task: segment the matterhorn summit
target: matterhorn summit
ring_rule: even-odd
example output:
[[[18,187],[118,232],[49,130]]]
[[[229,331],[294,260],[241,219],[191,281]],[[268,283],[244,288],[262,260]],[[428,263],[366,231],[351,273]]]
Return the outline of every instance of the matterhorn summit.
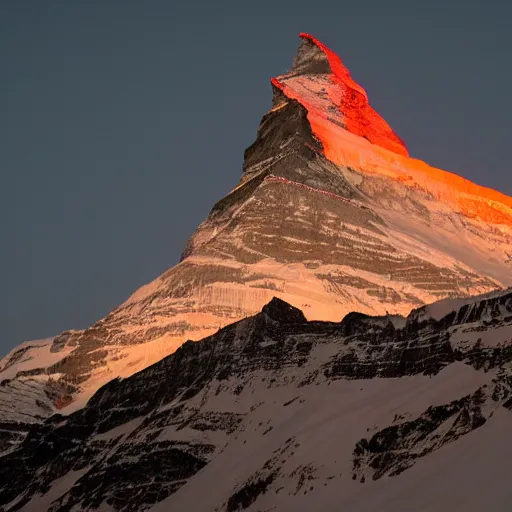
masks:
[[[245,151],[241,180],[225,197],[221,198],[188,241],[179,264],[133,293],[124,303],[84,331],[66,331],[54,338],[22,344],[0,360],[0,424],[1,510],[185,510],[329,510],[379,511],[379,496],[386,492],[390,510],[417,510],[418,500],[446,492],[437,475],[454,453],[467,455],[449,466],[453,475],[462,475],[488,440],[500,441],[511,424],[510,381],[512,301],[512,198],[410,157],[405,143],[371,106],[371,99],[334,52],[308,33],[302,35],[290,72],[271,79],[272,106],[261,120],[254,143]],[[420,493],[406,476],[415,472],[432,483],[433,494]],[[487,470],[501,449],[493,443],[484,458]]]

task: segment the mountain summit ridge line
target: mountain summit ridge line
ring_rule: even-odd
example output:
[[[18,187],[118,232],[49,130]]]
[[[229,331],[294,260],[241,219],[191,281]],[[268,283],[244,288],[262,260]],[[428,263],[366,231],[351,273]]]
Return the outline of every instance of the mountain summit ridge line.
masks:
[[[333,53],[311,36],[303,36],[290,73],[278,77],[272,88],[272,107],[262,118],[254,143],[246,149],[240,183],[218,202],[188,241],[179,264],[136,291],[123,303],[84,331],[66,331],[53,338],[16,347],[0,361],[0,411],[5,419],[0,427],[0,452],[14,450],[30,430],[57,412],[65,415],[82,408],[101,386],[116,378],[127,378],[171,354],[186,341],[203,339],[230,324],[256,314],[275,297],[303,311],[309,321],[338,321],[350,313],[380,316],[388,314],[406,316],[414,309],[441,299],[466,298],[512,285],[512,236],[508,203],[475,195],[478,185],[455,186],[450,174],[438,169],[438,181],[407,155],[404,143],[368,103],[367,95]]]

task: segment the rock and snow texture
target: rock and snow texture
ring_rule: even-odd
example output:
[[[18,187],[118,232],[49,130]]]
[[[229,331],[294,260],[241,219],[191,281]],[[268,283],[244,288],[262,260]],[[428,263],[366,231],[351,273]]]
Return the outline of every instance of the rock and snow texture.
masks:
[[[51,358],[42,357],[43,350],[27,352],[33,358],[29,371],[19,359],[0,365],[0,405],[4,412],[0,433],[0,452],[14,447],[27,430],[26,424],[36,422],[56,411],[66,414],[82,407],[100,386],[117,377],[128,377],[172,353],[185,341],[202,339],[234,321],[254,315],[275,296],[303,310],[309,320],[337,321],[354,311],[372,315],[407,315],[413,308],[445,298],[466,297],[512,285],[512,229],[509,216],[512,199],[407,157],[405,144],[370,106],[365,92],[352,78],[338,57],[311,36],[304,35],[291,72],[273,81],[273,107],[262,119],[255,142],[245,152],[243,175],[237,187],[219,201],[191,238],[180,263],[134,293],[125,303],[84,331],[65,332],[44,346]]]
[[[70,352],[71,348],[58,352],[52,349],[54,339],[28,341],[15,348],[0,361],[0,453],[8,451],[22,440],[32,425],[45,419],[71,400],[70,389],[58,380],[58,375],[48,375],[42,370],[58,362]]]
[[[116,379],[101,388],[84,408],[68,416],[56,415],[31,430],[20,446],[0,459],[0,509],[6,511],[142,511],[193,510],[197,512],[345,510],[367,512],[423,510],[507,511],[511,500],[507,476],[512,419],[512,289],[476,298],[464,304],[444,306],[446,316],[432,315],[428,307],[417,309],[406,318],[349,313],[340,323],[308,322],[300,311],[275,298],[257,315],[240,321],[199,342],[189,342],[162,361],[126,379]]]
[[[496,224],[512,227],[512,198],[501,193],[475,184],[457,175],[432,167],[421,161],[409,158],[406,146],[381,116],[371,107],[365,90],[353,80],[348,70],[337,55],[311,35],[301,33],[302,40],[292,71],[271,81],[286,97],[299,101],[308,110],[308,120],[315,135],[322,143],[324,155],[331,161],[341,166],[353,167],[364,174],[383,176],[402,183],[411,188],[420,188],[438,201],[442,201],[466,217]],[[306,66],[305,59],[311,64]]]

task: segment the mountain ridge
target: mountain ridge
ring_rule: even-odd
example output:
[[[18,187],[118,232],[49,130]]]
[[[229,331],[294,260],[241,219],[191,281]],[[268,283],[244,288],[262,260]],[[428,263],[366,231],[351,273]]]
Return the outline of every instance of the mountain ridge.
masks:
[[[302,40],[309,42],[326,55],[330,68],[322,68],[327,79],[321,81],[309,90],[297,78],[292,68],[290,73],[272,79],[272,84],[277,87],[287,96],[301,102],[308,111],[308,117],[315,135],[322,143],[327,158],[339,165],[351,166],[366,172],[389,175],[411,186],[421,186],[441,199],[447,199],[465,215],[482,220],[487,220],[512,227],[512,198],[490,188],[477,185],[457,174],[432,167],[420,160],[410,158],[405,145],[384,120],[369,106],[368,97],[364,89],[352,79],[348,70],[334,52],[307,33],[300,33]],[[318,93],[318,86],[328,98],[326,107],[317,98],[309,94],[311,91]],[[451,193],[446,193],[446,185],[460,194],[454,201]],[[363,140],[367,139],[373,146],[370,150]],[[428,184],[428,180],[436,182],[434,186]],[[346,96],[356,96],[347,100]],[[356,134],[357,140],[351,136]],[[355,108],[350,103],[355,102]],[[387,168],[383,169],[383,163]]]
[[[56,415],[32,430],[18,448],[0,459],[0,505],[6,512],[41,510],[42,505],[52,512],[75,510],[160,510],[193,508],[198,511],[266,510],[278,504],[280,510],[309,510],[312,502],[322,503],[322,511],[338,510],[343,503],[352,510],[379,511],[380,499],[370,507],[368,500],[377,499],[387,487],[399,491],[403,476],[414,469],[439,468],[434,461],[452,445],[458,445],[477,432],[499,429],[508,425],[512,408],[512,289],[472,298],[466,305],[456,300],[438,304],[435,319],[424,305],[403,319],[350,313],[340,322],[308,322],[301,311],[275,297],[257,315],[239,321],[198,342],[189,341],[169,356],[127,379],[115,379],[101,388],[84,408],[68,416]],[[444,477],[439,471],[428,492],[442,493]],[[401,510],[418,500],[411,495],[397,510]],[[499,496],[503,499],[507,484],[502,476]],[[469,470],[482,477],[478,464]],[[464,478],[460,465],[455,477]],[[479,487],[468,493],[482,493]],[[496,449],[490,441],[486,448]]]
[[[404,142],[396,135],[389,125],[369,104],[368,96],[364,88],[355,81],[339,57],[316,38],[306,33],[299,33],[302,40],[290,71],[282,77],[271,79],[272,84],[280,89],[286,94],[290,94],[290,89],[281,82],[285,79],[300,77],[306,70],[306,74],[330,75],[333,88],[326,83],[323,91],[333,103],[337,105],[343,113],[343,127],[350,132],[384,148],[407,157],[409,154]],[[312,71],[310,67],[304,67],[304,56],[307,63],[320,62],[325,55],[322,67]],[[296,99],[301,99],[300,94]],[[321,138],[321,133],[316,133]]]
[[[338,321],[351,311],[369,315],[407,315],[414,308],[443,298],[466,297],[512,285],[512,236],[507,225],[466,216],[459,206],[424,187],[400,178],[406,172],[394,163],[414,161],[383,148],[341,127],[339,123],[322,118],[323,106],[334,106],[330,116],[342,116],[339,109],[317,86],[331,81],[323,57],[314,48],[302,46],[293,68],[295,77],[282,78],[286,92],[273,85],[273,107],[263,117],[254,143],[246,150],[240,183],[214,206],[188,242],[179,264],[133,293],[124,303],[84,331],[67,331],[45,343],[43,348],[16,349],[0,362],[0,410],[6,419],[0,427],[0,451],[11,451],[33,427],[55,412],[67,414],[81,408],[99,387],[116,377],[125,378],[159,361],[189,340],[200,340],[236,321],[254,315],[274,296],[304,311],[307,320]],[[299,70],[310,92],[294,100],[287,95]],[[337,141],[336,151],[346,154],[349,165],[338,165],[332,155],[334,141],[319,130],[327,125]],[[340,71],[342,77],[352,88],[356,87]],[[498,211],[493,203],[485,211]],[[322,108],[310,108],[318,101]],[[383,130],[393,140],[385,124]]]

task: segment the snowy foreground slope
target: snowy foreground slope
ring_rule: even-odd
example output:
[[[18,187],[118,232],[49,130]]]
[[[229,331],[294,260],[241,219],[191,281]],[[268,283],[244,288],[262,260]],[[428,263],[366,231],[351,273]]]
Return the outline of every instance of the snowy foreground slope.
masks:
[[[408,317],[349,314],[339,323],[307,321],[301,311],[275,298],[259,314],[240,321],[199,342],[189,342],[158,363],[126,379],[116,379],[101,388],[84,408],[66,417],[58,415],[33,428],[18,448],[0,459],[0,509],[4,511],[130,511],[149,510],[238,511],[397,511],[510,510],[510,491],[512,406],[512,289],[465,300],[449,300],[414,310]]]

